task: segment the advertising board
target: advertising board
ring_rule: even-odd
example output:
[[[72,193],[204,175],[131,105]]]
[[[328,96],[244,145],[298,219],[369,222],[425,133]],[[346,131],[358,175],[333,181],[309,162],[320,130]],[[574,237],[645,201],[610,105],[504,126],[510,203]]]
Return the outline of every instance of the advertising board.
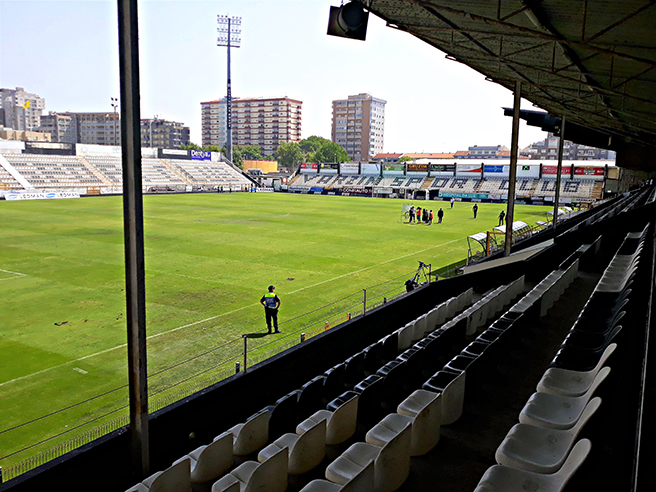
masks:
[[[393,193],[393,189],[392,188],[378,187],[374,187],[373,189],[373,193],[380,194],[391,194]]]
[[[439,194],[440,197],[451,198],[459,198],[480,199],[488,199],[488,194],[470,193],[444,192],[440,189]]]
[[[428,164],[414,164],[408,163],[407,167],[407,171],[409,172],[420,173],[428,173]]]
[[[318,171],[318,164],[314,163],[301,163],[300,166],[300,172],[303,173],[317,173]]]
[[[356,174],[356,176],[359,172],[359,164],[357,163],[341,163],[340,166],[340,174]]]
[[[32,154],[55,155],[76,155],[76,144],[72,143],[41,142],[40,142],[25,142],[25,150],[29,150]]]
[[[339,163],[321,163],[319,166],[319,173],[326,174],[337,174],[339,170]]]
[[[344,187],[342,193],[344,194],[361,195],[370,194],[370,191],[365,188],[359,187]]]
[[[28,192],[26,193],[13,193],[5,194],[5,200],[29,200],[52,199],[80,198],[80,194],[76,192]]]
[[[574,171],[574,175],[578,177],[582,177],[599,179],[605,175],[605,167],[591,167],[575,166]]]
[[[403,164],[383,164],[383,175],[403,175],[405,170],[405,165]]]
[[[204,161],[211,161],[211,152],[209,151],[197,150],[190,150],[190,156],[191,160]]]
[[[458,163],[456,167],[456,176],[472,176],[476,177],[481,175],[482,170],[483,166],[482,164],[462,164]]]
[[[189,150],[173,149],[159,149],[159,157],[167,159],[175,159],[190,160]]]
[[[555,177],[557,174],[557,165],[542,165],[542,173],[543,177]],[[562,165],[562,176],[570,175],[571,171],[571,165]]]
[[[381,171],[381,164],[362,164],[361,169],[361,174],[366,175],[380,175]]]
[[[435,164],[432,163],[428,164],[430,173],[432,176],[443,175],[453,175],[455,172],[456,164]]]

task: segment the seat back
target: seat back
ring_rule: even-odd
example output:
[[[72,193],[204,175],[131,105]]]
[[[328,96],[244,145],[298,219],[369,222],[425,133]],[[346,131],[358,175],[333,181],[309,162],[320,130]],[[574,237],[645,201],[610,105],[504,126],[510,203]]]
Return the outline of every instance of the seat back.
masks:
[[[231,434],[227,433],[218,438],[210,444],[204,447],[197,458],[196,464],[191,474],[191,481],[195,483],[200,483],[219,478],[229,470],[233,463],[233,438]]]
[[[366,465],[363,469],[341,488],[341,492],[374,492],[374,481],[375,477],[374,470],[374,462],[372,461]]]
[[[354,394],[337,408],[334,411],[332,415],[329,419],[326,431],[326,444],[331,445],[339,444],[352,437],[356,430],[358,407],[359,395]]]
[[[277,400],[276,405],[270,409],[269,426],[269,443],[287,432],[292,432],[295,428],[298,421],[297,415],[298,403],[298,395],[295,391]]]
[[[191,460],[187,458],[177,462],[167,469],[154,479],[149,488],[149,492],[191,492],[191,481],[190,477],[191,471]]]
[[[259,492],[263,491],[272,492],[285,492],[288,485],[288,468],[289,454],[287,448],[283,448],[267,460],[259,465],[254,471],[245,487],[244,492]]]
[[[383,492],[396,490],[404,483],[409,474],[411,441],[411,424],[409,421],[400,432],[383,446],[375,461],[375,490]]]
[[[317,376],[303,385],[299,394],[298,395],[297,416],[298,420],[303,420],[312,415],[315,411],[321,407],[324,383],[324,376]]]
[[[269,432],[269,420],[270,414],[265,409],[249,419],[243,426],[234,442],[233,453],[241,456],[249,454],[262,448],[267,443]]]
[[[316,423],[300,436],[290,451],[289,456],[288,470],[289,474],[298,474],[305,473],[315,467],[322,461],[325,456],[326,436],[326,420],[322,420]]]
[[[361,380],[364,375],[364,352],[359,352],[346,360],[345,363],[346,365],[344,379],[346,385],[351,387]]]
[[[345,363],[340,363],[329,369],[324,374],[325,378],[323,382],[323,399],[326,403],[334,398],[343,392],[344,389]]]

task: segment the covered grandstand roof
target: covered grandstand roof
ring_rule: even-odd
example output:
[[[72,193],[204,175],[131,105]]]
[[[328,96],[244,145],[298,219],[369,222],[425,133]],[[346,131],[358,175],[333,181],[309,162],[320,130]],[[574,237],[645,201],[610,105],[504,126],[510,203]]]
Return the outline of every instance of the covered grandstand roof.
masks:
[[[654,30],[656,19],[656,1],[636,0],[609,1],[591,0],[575,2],[560,0],[512,0],[494,2],[417,0],[377,0],[371,3],[370,11],[386,20],[390,26],[408,32],[446,53],[448,58],[467,65],[504,87],[514,91],[515,80],[522,81],[522,97],[557,117],[567,116],[565,138],[582,143],[617,150],[620,165],[627,167],[645,167],[644,158],[653,154],[656,140],[656,37]],[[553,119],[545,128],[558,128],[558,119]]]

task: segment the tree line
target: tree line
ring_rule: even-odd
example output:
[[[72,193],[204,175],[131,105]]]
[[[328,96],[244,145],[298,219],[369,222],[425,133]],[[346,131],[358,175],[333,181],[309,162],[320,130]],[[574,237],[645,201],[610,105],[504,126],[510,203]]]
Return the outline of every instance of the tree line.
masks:
[[[288,142],[280,144],[273,156],[263,155],[259,145],[233,146],[233,164],[243,169],[243,160],[272,160],[276,159],[281,167],[292,168],[303,162],[316,163],[341,163],[349,160],[346,152],[339,144],[318,136],[312,136],[297,142]],[[190,143],[179,147],[184,150],[202,150],[226,153],[226,148],[213,145],[200,146],[194,143]]]

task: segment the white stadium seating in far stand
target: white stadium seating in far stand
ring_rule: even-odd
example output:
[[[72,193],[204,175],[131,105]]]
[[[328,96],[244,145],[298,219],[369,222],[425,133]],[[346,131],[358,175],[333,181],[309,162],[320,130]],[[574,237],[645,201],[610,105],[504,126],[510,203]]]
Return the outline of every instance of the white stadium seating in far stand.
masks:
[[[482,180],[478,189],[478,193],[485,193],[493,195],[507,195],[508,191],[509,181],[507,178],[487,178]],[[534,183],[536,180],[532,178],[526,179],[519,178],[516,183],[516,195],[521,196],[530,196]]]
[[[23,189],[23,186],[0,164],[0,190],[5,189],[10,191],[14,191]]]
[[[75,156],[48,155],[34,154],[6,154],[5,157],[23,177],[29,181],[32,186],[42,189],[86,187],[91,186],[100,186],[105,184]]]
[[[306,174],[299,174],[294,180],[291,184],[291,186],[306,188],[319,187],[328,188],[333,181],[335,180],[336,176],[334,175]]]
[[[415,189],[421,188],[423,184],[426,179],[425,177],[417,177],[400,176],[396,177],[384,177],[377,186],[383,188]]]
[[[366,175],[354,175],[350,176],[340,176],[335,179],[331,186],[332,189],[339,189],[349,187],[370,187],[377,186],[380,180],[380,176]]]
[[[189,160],[169,160],[167,159],[163,161],[172,166],[172,168],[181,173],[190,184],[199,185],[226,186],[236,187],[249,186],[252,184],[247,178],[227,164],[222,162],[199,161]]]
[[[480,179],[464,178],[450,178],[448,182],[438,187],[442,190],[447,192],[466,193],[475,193],[478,186],[481,180]],[[435,181],[441,180],[442,179],[437,177]],[[431,188],[436,187],[434,182]]]
[[[120,157],[110,156],[85,156],[86,160],[114,184],[120,186],[122,185],[122,165]]]
[[[159,159],[149,158],[142,158],[142,184],[145,185],[165,186],[176,185],[185,185],[186,183],[178,176],[166,167]]]
[[[449,182],[452,178],[446,177],[435,177],[433,181],[430,186],[431,189],[440,189],[446,187]]]
[[[561,183],[560,196],[564,198],[572,198],[591,199],[595,181],[590,179],[588,180],[563,180]],[[556,183],[556,179],[540,179],[537,184],[533,193],[533,197],[551,197],[555,196]]]

